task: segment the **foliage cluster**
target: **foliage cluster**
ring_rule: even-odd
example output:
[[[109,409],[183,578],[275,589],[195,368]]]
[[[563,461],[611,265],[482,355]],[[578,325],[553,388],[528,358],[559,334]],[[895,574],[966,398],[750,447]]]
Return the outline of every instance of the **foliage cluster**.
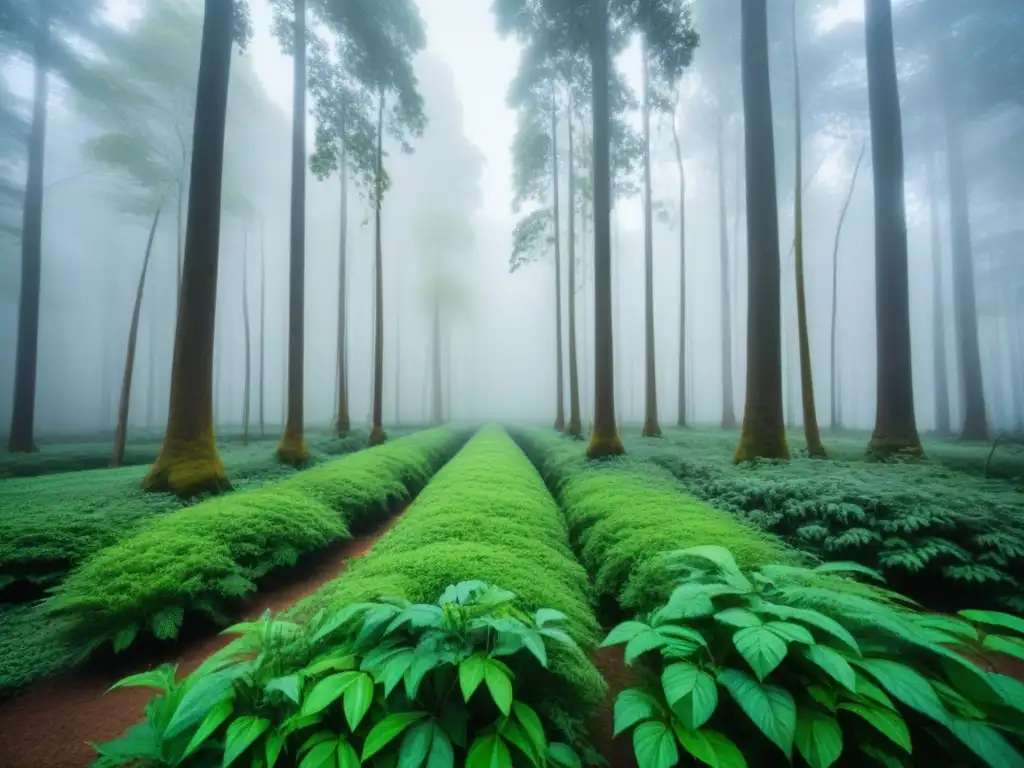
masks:
[[[642,449],[645,456],[666,467],[697,496],[751,524],[780,536],[794,546],[825,559],[853,560],[881,571],[895,589],[936,608],[988,607],[1024,611],[1021,589],[1024,579],[1024,493],[1001,481],[987,481],[931,463],[793,460],[789,462],[764,461],[738,466],[709,457],[708,444],[695,437],[677,445]]]
[[[156,517],[182,508],[186,503],[172,494],[145,493],[140,487],[146,468],[139,466],[96,471],[82,471],[0,481],[0,507],[5,511],[0,521],[0,602],[33,598],[95,552],[122,539],[137,526]],[[267,443],[244,446],[228,444],[222,455],[238,490],[249,489],[295,474],[295,470],[278,462]],[[311,463],[316,464],[365,446],[365,437],[352,435],[344,439],[316,439]],[[49,456],[59,458],[95,455],[109,461],[111,446],[105,445],[61,446]],[[151,445],[154,454],[142,461],[152,461],[160,447]]]
[[[600,639],[600,628],[594,615],[586,572],[575,560],[559,510],[534,467],[501,429],[488,427],[480,431],[455,458],[439,471],[396,525],[376,543],[371,553],[351,564],[344,574],[298,605],[294,614],[308,616],[316,611],[390,595],[416,601],[430,601],[449,584],[476,579],[499,585],[517,594],[516,607],[530,613],[547,606],[567,615],[565,630],[578,647],[591,648]],[[562,712],[581,712],[603,700],[605,688],[602,679],[585,655],[575,648],[561,648],[552,654],[551,669],[559,684],[544,677],[522,680],[532,691],[526,699],[547,703],[542,716],[558,718],[554,705]]]
[[[975,659],[995,649],[1024,659],[1024,620],[996,612],[964,611],[964,619],[916,611],[900,595],[843,578],[847,572],[879,576],[855,563],[831,563],[811,568],[771,565],[742,571],[726,548],[711,545],[679,550],[670,561],[680,581],[666,602],[651,613],[615,626],[603,645],[625,644],[625,660],[642,668],[644,685],[620,692],[615,705],[615,734],[631,730],[639,768],[661,768],[676,765],[681,749],[707,765],[738,766],[794,761],[794,749],[810,768],[826,768],[842,758],[845,764],[920,765],[928,762],[1022,766],[1024,759],[1014,746],[1023,744],[1024,684],[981,667]]]
[[[116,652],[129,646],[142,631],[162,640],[176,638],[187,611],[204,613],[218,623],[226,623],[225,609],[255,588],[255,580],[277,568],[293,565],[303,553],[322,548],[383,517],[395,505],[408,500],[457,449],[465,435],[449,429],[425,431],[306,470],[280,482],[211,499],[156,520],[133,535],[103,549],[70,574],[43,608],[49,615],[70,617],[70,630],[85,655],[111,641]]]
[[[575,442],[540,430],[520,432],[516,435],[562,505],[572,541],[580,559],[590,573],[603,611],[613,617],[651,608],[666,597],[672,585],[664,570],[665,558],[683,543],[700,544],[718,543],[729,547],[745,567],[770,562],[797,564],[801,556],[776,539],[688,495],[669,472],[649,462],[629,455],[589,463]]]
[[[263,765],[337,766],[341,768],[361,765],[448,768],[458,765],[510,768],[514,765],[580,766],[580,758],[568,744],[549,741],[537,710],[521,697],[521,681],[543,673],[554,646],[573,647],[573,641],[559,626],[565,615],[545,607],[530,615],[514,608],[515,594],[480,581],[449,585],[436,602],[415,604],[396,597],[354,604],[320,613],[307,623],[294,623],[268,617],[227,630],[242,635],[183,680],[175,680],[175,667],[167,666],[122,680],[117,684],[156,687],[161,693],[146,707],[146,719],[115,741],[98,746],[97,768],[133,765],[142,760],[151,765]]]

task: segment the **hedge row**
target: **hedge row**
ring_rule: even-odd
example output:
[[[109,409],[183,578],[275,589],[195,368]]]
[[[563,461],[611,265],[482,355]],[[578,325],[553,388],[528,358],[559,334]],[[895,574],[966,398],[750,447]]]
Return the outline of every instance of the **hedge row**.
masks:
[[[435,602],[448,585],[471,580],[487,582],[516,593],[520,609],[531,611],[544,607],[560,610],[569,618],[564,628],[582,649],[590,647],[599,639],[600,629],[593,611],[587,574],[574,558],[562,517],[543,480],[518,447],[501,428],[485,427],[435,476],[398,523],[374,547],[371,553],[353,563],[344,574],[298,605],[293,612],[301,617],[322,609],[385,597],[401,597],[416,602]],[[559,651],[552,654],[552,671],[560,679],[523,681],[532,691],[525,700],[559,705],[575,713],[599,703],[605,694],[604,680],[581,651]]]
[[[71,618],[71,633],[86,653],[111,640],[116,651],[128,646],[140,632],[149,632],[159,639],[175,638],[187,612],[200,612],[223,624],[227,606],[255,588],[255,580],[277,568],[294,564],[302,554],[322,548],[381,519],[389,509],[409,500],[465,440],[465,434],[445,428],[422,432],[321,465],[251,491],[234,492],[160,518],[138,532],[99,552],[68,576],[45,607],[49,614]]]
[[[601,607],[608,620],[651,609],[666,598],[673,584],[665,567],[665,555],[683,548],[705,544],[717,544],[730,549],[741,567],[755,567],[767,563],[799,563],[804,556],[784,545],[780,540],[688,495],[669,471],[642,459],[627,456],[595,462],[587,461],[577,443],[543,431],[520,430],[514,436],[541,473],[555,497],[560,501],[575,550],[592,578]]]

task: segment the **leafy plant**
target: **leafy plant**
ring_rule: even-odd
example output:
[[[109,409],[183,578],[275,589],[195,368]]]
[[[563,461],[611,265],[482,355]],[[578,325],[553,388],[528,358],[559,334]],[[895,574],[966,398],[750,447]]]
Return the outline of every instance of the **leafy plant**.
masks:
[[[670,562],[680,581],[667,601],[648,615],[617,625],[602,645],[624,645],[625,662],[642,666],[649,678],[645,686],[624,690],[615,702],[615,733],[630,731],[640,768],[676,765],[681,751],[711,766],[743,766],[750,760],[765,764],[794,759],[794,753],[813,768],[823,768],[846,756],[852,764],[921,765],[930,756],[945,762],[981,762],[994,766],[1022,766],[1024,687],[1014,679],[981,669],[970,657],[990,650],[1024,656],[1024,620],[1000,613],[965,610],[963,619],[916,611],[906,597],[846,578],[850,573],[881,579],[875,572],[853,563],[829,563],[813,568],[773,565],[742,571],[726,548],[707,544],[676,552]],[[976,623],[995,631],[992,635],[979,632]]]

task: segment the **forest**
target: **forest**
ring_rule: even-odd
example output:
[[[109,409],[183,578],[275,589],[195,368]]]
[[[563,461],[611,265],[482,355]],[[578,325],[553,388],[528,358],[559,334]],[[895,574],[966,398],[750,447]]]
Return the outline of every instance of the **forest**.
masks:
[[[1024,19],[1021,0],[2,0],[0,21],[0,768],[229,768],[579,768],[1024,766]]]

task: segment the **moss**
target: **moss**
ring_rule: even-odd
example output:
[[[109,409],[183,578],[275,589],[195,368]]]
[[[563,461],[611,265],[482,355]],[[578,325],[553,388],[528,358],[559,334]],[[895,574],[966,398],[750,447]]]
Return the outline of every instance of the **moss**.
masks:
[[[733,459],[734,463],[747,462],[758,458],[787,460],[790,456],[781,414],[764,415],[747,413],[744,418],[739,441]]]
[[[587,457],[593,459],[599,459],[612,456],[618,456],[625,453],[625,449],[619,436],[617,429],[613,429],[609,434],[602,434],[596,428],[592,434],[586,450]]]
[[[189,441],[169,437],[165,440],[161,453],[142,482],[143,490],[155,492],[169,492],[183,498],[189,498],[205,493],[217,494],[232,488],[223,463],[217,451],[212,432]]]
[[[276,452],[279,461],[290,466],[297,467],[301,466],[309,460],[309,451],[303,436],[301,428],[297,428],[287,425]]]
[[[574,438],[580,438],[582,435],[582,428],[579,417],[571,418],[569,422],[565,427],[564,434]]]
[[[656,419],[649,417],[645,420],[641,433],[643,437],[661,438],[662,434],[660,427]]]
[[[884,460],[899,455],[909,458],[923,458],[924,454],[916,428],[912,427],[888,433],[881,432],[877,427],[873,433],[866,452],[869,457]]]
[[[370,433],[368,443],[371,446],[375,446],[383,444],[387,439],[387,434],[382,427],[378,425],[374,425]]]

